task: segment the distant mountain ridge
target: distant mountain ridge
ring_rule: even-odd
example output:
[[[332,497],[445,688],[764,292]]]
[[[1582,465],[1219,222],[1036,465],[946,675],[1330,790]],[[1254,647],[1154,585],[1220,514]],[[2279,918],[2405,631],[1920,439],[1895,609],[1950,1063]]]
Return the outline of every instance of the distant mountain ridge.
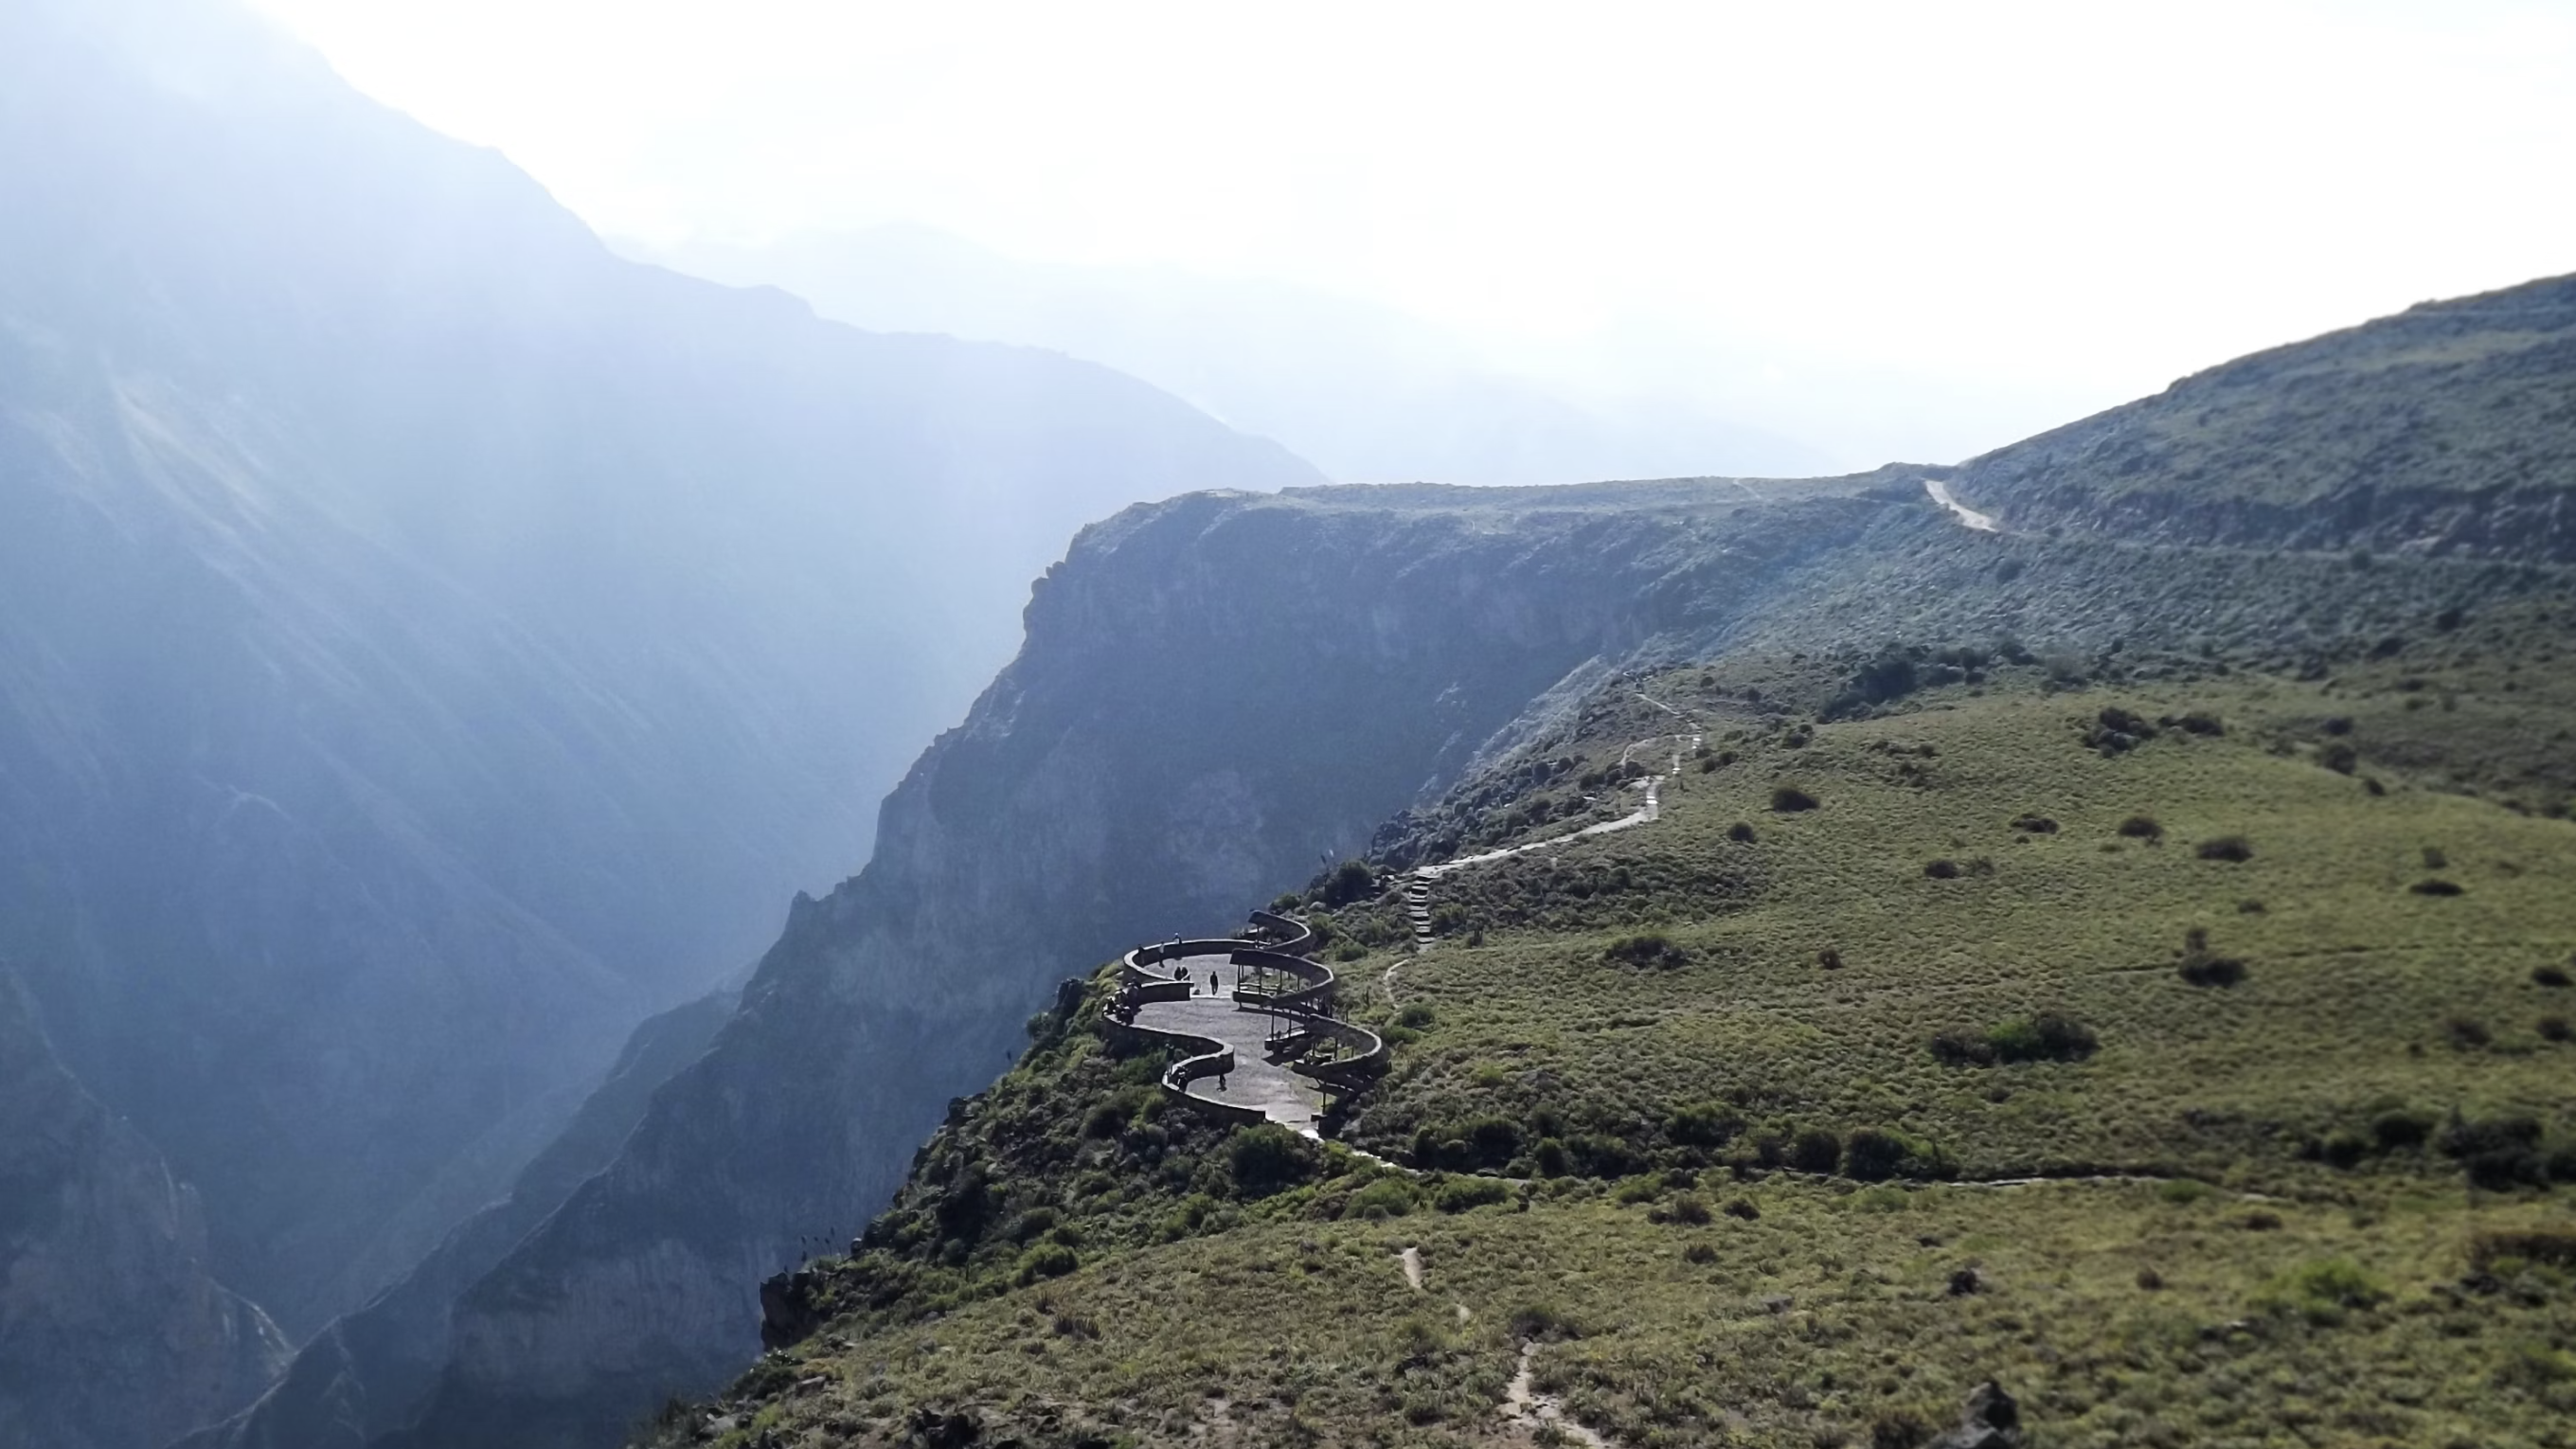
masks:
[[[774,284],[811,300],[824,315],[876,329],[941,333],[1045,347],[1112,366],[1164,387],[1246,430],[1279,440],[1341,482],[1521,485],[1709,471],[1786,477],[1831,471],[1829,455],[1801,441],[1699,404],[1585,398],[1556,385],[1494,370],[1459,337],[1389,308],[1286,284],[1206,277],[1170,268],[1077,266],[1015,261],[933,228],[892,224],[848,233],[789,236],[760,247],[692,243],[665,251],[626,242],[628,252],[725,282]]]

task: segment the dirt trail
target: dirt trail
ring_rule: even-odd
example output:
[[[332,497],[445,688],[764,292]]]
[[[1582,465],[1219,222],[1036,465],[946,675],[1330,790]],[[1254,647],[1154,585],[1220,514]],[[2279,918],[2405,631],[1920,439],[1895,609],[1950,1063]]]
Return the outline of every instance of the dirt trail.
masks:
[[[1946,484],[1938,480],[1924,479],[1924,488],[1934,501],[1952,512],[1965,527],[1975,531],[2000,533],[1998,521],[1991,515],[1970,509],[1956,500]]]
[[[1668,770],[1643,779],[1640,806],[1626,815],[1516,846],[1504,847],[1413,869],[1405,883],[1406,910],[1414,933],[1417,953],[1428,949],[1435,941],[1431,923],[1432,883],[1453,872],[1586,838],[1617,832],[1660,820],[1660,790],[1665,781],[1680,774],[1687,757],[1701,746],[1705,737],[1697,721],[1681,711],[1640,691],[1634,696],[1692,727],[1689,732],[1652,736],[1624,746],[1618,763],[1624,772],[1638,750],[1670,740],[1674,746]],[[1385,981],[1391,992],[1393,971],[1391,967]]]
[[[1609,1441],[1597,1432],[1566,1416],[1558,1398],[1535,1392],[1532,1362],[1539,1344],[1526,1340],[1521,1347],[1516,1374],[1508,1386],[1506,1401],[1498,1412],[1517,1429],[1533,1434],[1545,1427],[1598,1449],[1609,1449]]]

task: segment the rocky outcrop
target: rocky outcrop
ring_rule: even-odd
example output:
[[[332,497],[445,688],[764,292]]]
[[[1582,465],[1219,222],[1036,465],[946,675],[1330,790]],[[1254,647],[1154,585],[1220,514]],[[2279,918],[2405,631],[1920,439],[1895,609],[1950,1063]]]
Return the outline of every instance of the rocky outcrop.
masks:
[[[1194,497],[1133,510],[1086,532],[1034,591],[1022,655],[915,766],[881,811],[875,857],[861,874],[821,900],[802,899],[714,1047],[665,1089],[616,1162],[585,1186],[460,1303],[449,1373],[411,1445],[602,1444],[663,1393],[711,1388],[758,1351],[756,1284],[796,1262],[805,1243],[840,1244],[883,1203],[949,1099],[981,1088],[1018,1050],[1023,1022],[1063,978],[1188,922],[1231,916],[1363,844],[1378,821],[1463,766],[1494,731],[1571,671],[1729,622],[1783,572],[1849,539],[1903,495],[1825,484],[1763,502],[1738,484],[1713,481],[1558,490],[1369,489]]]
[[[285,1359],[287,1344],[265,1315],[210,1276],[203,1217],[196,1198],[131,1125],[112,1116],[61,1067],[18,984],[0,971],[0,1449],[152,1449],[201,1421],[237,1407],[269,1382]]]

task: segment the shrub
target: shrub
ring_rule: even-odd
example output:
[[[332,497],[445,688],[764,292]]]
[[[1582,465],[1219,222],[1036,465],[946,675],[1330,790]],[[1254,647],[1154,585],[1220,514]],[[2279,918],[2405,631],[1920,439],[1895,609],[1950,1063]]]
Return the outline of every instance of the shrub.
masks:
[[[2536,1027],[2538,1034],[2543,1040],[2553,1043],[2565,1043],[2571,1039],[2571,1027],[2567,1019],[2559,1015],[2540,1018]]]
[[[2137,814],[2126,818],[2117,826],[2117,834],[2125,838],[2145,840],[2151,843],[2161,841],[2164,829],[2153,817],[2142,814]]]
[[[2464,888],[2455,882],[2438,878],[2429,878],[2408,887],[2413,894],[2430,897],[2456,897],[2465,893]]]
[[[1237,1189],[1245,1197],[1264,1197],[1313,1179],[1321,1166],[1304,1138],[1273,1122],[1241,1129],[1233,1134],[1228,1150],[1229,1167]]]
[[[1555,1305],[1544,1303],[1524,1304],[1512,1312],[1507,1321],[1510,1333],[1515,1339],[1524,1340],[1568,1339],[1580,1336],[1577,1328]]]
[[[1511,1194],[1510,1185],[1498,1179],[1479,1177],[1452,1177],[1441,1184],[1434,1197],[1434,1206],[1443,1213],[1458,1213],[1508,1200]]]
[[[1700,1104],[1681,1108],[1666,1123],[1666,1136],[1679,1146],[1722,1147],[1742,1129],[1742,1120],[1732,1111],[1714,1104]]]
[[[1820,807],[1820,801],[1804,790],[1794,786],[1782,785],[1773,790],[1770,799],[1770,809],[1776,813],[1795,813],[1813,810]]]
[[[1928,878],[1946,880],[1959,878],[1961,870],[1956,862],[1948,859],[1937,859],[1925,864],[1924,873]]]
[[[2012,1020],[1992,1028],[1979,1039],[1948,1032],[1933,1039],[1932,1050],[1936,1057],[1952,1065],[1986,1065],[2046,1060],[2073,1061],[2089,1057],[2098,1047],[2098,1038],[2090,1028],[2074,1018],[2055,1012],[2043,1012],[2031,1017]]]
[[[2158,735],[2157,726],[2131,711],[2115,706],[2102,709],[2084,735],[2085,744],[2107,757],[2123,753]]]
[[[2357,770],[2359,755],[2355,746],[2345,741],[2335,741],[2322,748],[2318,755],[2318,762],[2326,768],[2345,775],[2352,775]]]
[[[1694,1226],[1705,1225],[1712,1221],[1712,1214],[1705,1201],[1693,1194],[1683,1193],[1674,1197],[1669,1213],[1671,1221]]]
[[[1508,1163],[1520,1151],[1521,1133],[1517,1124],[1502,1117],[1487,1117],[1470,1124],[1462,1136],[1478,1160],[1485,1166],[1498,1167]]]
[[[2012,829],[2031,834],[2055,834],[2061,829],[2059,823],[2052,818],[2032,813],[2024,813],[2009,822]]]
[[[1613,1194],[1613,1201],[1623,1206],[1633,1206],[1653,1201],[1660,1196],[1664,1186],[1658,1177],[1638,1176],[1622,1182]]]
[[[1725,834],[1728,840],[1738,843],[1750,843],[1756,840],[1756,833],[1749,823],[1739,821],[1730,826]]]
[[[2564,968],[2554,965],[2543,965],[2532,969],[2531,979],[2538,986],[2550,989],[2564,989],[2571,985],[2571,974]]]
[[[2576,1228],[2550,1227],[2519,1231],[2494,1231],[2477,1233],[2471,1240],[2469,1254],[2472,1265],[2481,1272],[2492,1272],[2499,1266],[2519,1262],[2541,1263],[2557,1267],[2576,1267]]]
[[[2439,1119],[2433,1113],[2419,1110],[2395,1109],[2378,1114],[2371,1122],[2372,1139],[2380,1151],[2385,1152],[2421,1147],[2430,1139]]]
[[[2543,1186],[2548,1180],[2548,1162],[2539,1149],[2542,1132],[2540,1122],[2526,1114],[2512,1114],[2482,1119],[2454,1118],[2436,1141],[2440,1151],[2458,1162],[2473,1185],[2500,1192],[2519,1186]]]
[[[2243,960],[2218,955],[2211,950],[2206,929],[2195,927],[2187,932],[2179,974],[2190,985],[2229,988],[2245,979],[2248,970]]]
[[[1604,950],[1603,959],[1612,964],[1644,968],[1674,968],[1687,964],[1688,954],[1666,937],[1659,934],[1648,933],[1617,938]]]
[[[1835,1170],[1841,1158],[1842,1142],[1833,1132],[1820,1128],[1809,1128],[1799,1131],[1788,1145],[1786,1155],[1788,1165],[1799,1170],[1814,1173],[1829,1173]]]
[[[1538,1143],[1535,1153],[1537,1169],[1543,1177],[1562,1177],[1571,1174],[1571,1165],[1566,1147],[1560,1140],[1554,1137],[1545,1137]]]
[[[1385,1176],[1372,1181],[1350,1195],[1344,1210],[1344,1216],[1366,1220],[1407,1216],[1418,1203],[1417,1193],[1406,1179],[1396,1176]]]
[[[1819,951],[1816,959],[1820,968],[1827,970],[1840,970],[1844,964],[1843,958],[1837,947],[1828,947]]]
[[[1377,893],[1377,874],[1365,861],[1347,858],[1324,877],[1319,889],[1321,903],[1330,908],[1337,908],[1362,900],[1373,898]]]
[[[2461,1050],[2482,1050],[2491,1044],[2492,1038],[2488,1028],[2482,1022],[2463,1017],[2452,1017],[2446,1023],[2446,1031],[2454,1047]]]
[[[1427,1030],[1436,1024],[1436,1014],[1430,1005],[1422,1003],[1413,1003],[1405,1006],[1394,1017],[1395,1025],[1418,1031]]]
[[[1031,1248],[1022,1254],[1017,1263],[1015,1279],[1021,1286],[1071,1273],[1078,1267],[1078,1256],[1070,1249],[1060,1244],[1048,1243]]]
[[[2250,860],[2253,854],[2250,844],[2241,836],[2227,836],[2201,842],[2195,850],[2199,859],[2240,863]]]
[[[2192,1178],[2173,1178],[2165,1181],[2158,1186],[2157,1195],[2161,1201],[2176,1205],[2186,1205],[2198,1202],[2210,1196],[2215,1191],[2206,1183]]]
[[[1853,1131],[1845,1147],[1843,1166],[1845,1174],[1860,1181],[1881,1181],[1894,1177],[1937,1177],[1949,1175],[1950,1165],[1946,1156],[1927,1143],[1892,1129],[1864,1128]]]
[[[2272,1312],[2294,1312],[2323,1327],[2341,1323],[2348,1310],[2372,1308],[2392,1296],[2387,1285],[2346,1257],[2307,1261],[2274,1278],[2257,1298],[2257,1306]]]
[[[1761,1215],[1757,1205],[1748,1199],[1738,1197],[1731,1199],[1724,1204],[1721,1211],[1732,1217],[1745,1221],[1754,1221],[1759,1219]]]

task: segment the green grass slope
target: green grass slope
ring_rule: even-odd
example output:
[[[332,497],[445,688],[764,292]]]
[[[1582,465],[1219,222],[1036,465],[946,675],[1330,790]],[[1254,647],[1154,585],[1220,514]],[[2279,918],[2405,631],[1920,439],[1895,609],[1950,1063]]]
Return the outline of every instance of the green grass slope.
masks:
[[[2576,1396],[2576,1054],[2576,826],[2568,820],[2576,615],[2564,578],[2525,571],[2402,637],[2358,635],[2307,660],[2251,648],[2038,655],[2009,642],[1731,650],[1605,684],[1379,837],[1378,874],[1330,872],[1301,898],[1393,1060],[1327,1146],[1266,1129],[1228,1134],[1153,1090],[1159,1058],[1124,1054],[1096,1029],[1106,980],[1069,984],[1022,1063],[933,1138],[896,1205],[854,1247],[769,1287],[774,1352],[715,1406],[670,1405],[644,1438],[726,1444],[1480,1444],[1563,1435],[1511,1405],[1542,1404],[1614,1445],[1927,1445],[1989,1376],[2017,1395],[2033,1442],[2052,1444],[2566,1444]],[[1669,767],[1678,732],[1685,758],[1654,822],[1444,876],[1433,889],[1436,945],[1414,951],[1398,874],[1407,865],[1550,837],[1633,809],[1636,773]],[[2440,604],[2439,571],[2392,587]]]

